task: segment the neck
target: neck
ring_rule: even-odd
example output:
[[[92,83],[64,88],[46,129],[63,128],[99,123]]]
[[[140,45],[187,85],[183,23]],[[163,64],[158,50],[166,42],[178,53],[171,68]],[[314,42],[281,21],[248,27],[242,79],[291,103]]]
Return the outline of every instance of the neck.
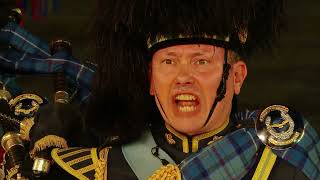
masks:
[[[229,119],[228,119],[223,122],[224,123],[217,128],[216,128],[208,132],[195,135],[186,135],[182,133],[177,131],[172,127],[168,124],[166,122],[165,126],[167,130],[167,133],[165,133],[165,137],[168,143],[172,145],[174,145],[181,146],[184,153],[195,152],[196,152],[204,145],[202,144],[207,144],[212,142],[219,138],[217,135],[223,131],[224,130],[225,130],[229,123]],[[200,141],[202,145],[199,147]],[[178,141],[180,142],[178,144],[177,140]]]

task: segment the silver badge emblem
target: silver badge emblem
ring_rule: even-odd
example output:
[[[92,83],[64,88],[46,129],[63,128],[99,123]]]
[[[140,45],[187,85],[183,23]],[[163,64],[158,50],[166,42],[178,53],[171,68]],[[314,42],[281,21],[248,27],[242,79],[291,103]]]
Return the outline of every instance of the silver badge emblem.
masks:
[[[281,149],[290,148],[300,140],[303,135],[303,129],[304,131],[302,119],[298,117],[291,117],[289,113],[290,109],[285,106],[279,105],[272,105],[263,110],[260,115],[258,119],[256,120],[255,125],[256,131],[259,138],[265,145],[273,149]]]

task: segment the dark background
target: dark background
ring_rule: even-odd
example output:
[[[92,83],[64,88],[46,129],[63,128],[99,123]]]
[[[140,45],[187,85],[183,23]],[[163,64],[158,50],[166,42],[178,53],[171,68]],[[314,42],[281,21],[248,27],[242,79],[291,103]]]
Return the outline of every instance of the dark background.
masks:
[[[240,109],[255,109],[264,107],[273,104],[281,104],[288,105],[303,113],[311,123],[320,133],[320,82],[319,78],[320,72],[320,19],[320,1],[312,0],[306,0],[302,1],[287,1],[288,27],[287,31],[282,33],[279,43],[275,45],[273,52],[261,52],[254,55],[248,62],[248,77],[239,97],[239,103]],[[57,38],[62,38],[71,41],[73,49],[73,55],[82,60],[90,59],[89,55],[90,49],[89,45],[88,28],[90,24],[90,18],[94,5],[94,1],[82,0],[73,1],[69,0],[62,0],[59,12],[49,15],[38,20],[32,20],[30,16],[25,18],[25,27],[33,33],[45,40],[50,41]]]

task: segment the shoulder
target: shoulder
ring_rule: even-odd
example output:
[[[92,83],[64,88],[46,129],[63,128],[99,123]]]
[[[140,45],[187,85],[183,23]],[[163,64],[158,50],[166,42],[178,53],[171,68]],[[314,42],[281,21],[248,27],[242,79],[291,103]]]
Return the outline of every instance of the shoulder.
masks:
[[[295,176],[300,176],[304,175],[312,179],[317,179],[318,175],[320,172],[320,168],[316,165],[319,160],[320,154],[318,149],[320,148],[320,140],[318,135],[314,128],[305,120],[301,113],[292,108],[281,105],[272,105],[262,110],[256,118],[255,121],[255,127],[256,133],[261,142],[271,149],[273,154],[277,157],[277,161],[271,171],[279,173],[270,173],[274,175],[279,175],[276,177],[282,177],[280,171],[292,172],[289,174],[294,179]]]
[[[127,179],[138,179],[127,162],[123,154],[121,146],[114,146],[101,149],[95,148],[70,148],[52,149],[51,155],[57,167],[53,168],[61,172],[66,173],[74,177],[84,179],[95,179],[95,177],[103,177],[107,175],[108,179],[116,177],[117,180]],[[50,172],[50,176],[53,176],[58,173]]]
[[[254,162],[251,169],[248,172],[242,179],[253,179],[258,177],[259,176],[266,177],[271,180],[276,180],[289,179],[293,180],[297,179],[301,180],[308,179],[308,177],[298,168],[280,157],[278,157],[274,154],[272,155],[270,154],[266,156],[264,152],[265,146],[262,146],[257,152],[257,158]],[[273,155],[274,159],[272,157]]]
[[[61,168],[73,176],[79,179],[93,179],[96,177],[101,177],[103,178],[105,174],[105,170],[108,158],[108,153],[111,148],[104,148],[98,152],[97,148],[86,148],[75,147],[71,148],[62,148],[60,149],[56,148],[52,150],[51,155],[53,159],[57,164]]]

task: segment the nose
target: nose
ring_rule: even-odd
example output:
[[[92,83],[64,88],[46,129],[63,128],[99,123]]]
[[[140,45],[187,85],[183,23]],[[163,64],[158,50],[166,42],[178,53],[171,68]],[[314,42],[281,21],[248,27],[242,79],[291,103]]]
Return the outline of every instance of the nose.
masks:
[[[194,83],[194,80],[192,71],[191,67],[186,64],[180,66],[179,71],[176,77],[175,81],[176,85],[190,85]]]

